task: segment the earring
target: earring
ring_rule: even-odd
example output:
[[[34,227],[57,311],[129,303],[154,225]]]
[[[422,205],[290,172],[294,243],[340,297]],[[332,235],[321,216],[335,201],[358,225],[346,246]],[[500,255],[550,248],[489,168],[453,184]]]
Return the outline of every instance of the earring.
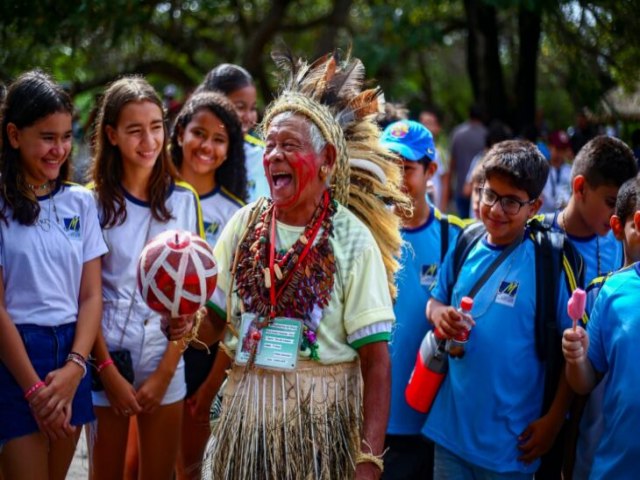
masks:
[[[323,180],[325,180],[328,174],[328,168],[326,165],[322,165],[320,168],[320,178]]]

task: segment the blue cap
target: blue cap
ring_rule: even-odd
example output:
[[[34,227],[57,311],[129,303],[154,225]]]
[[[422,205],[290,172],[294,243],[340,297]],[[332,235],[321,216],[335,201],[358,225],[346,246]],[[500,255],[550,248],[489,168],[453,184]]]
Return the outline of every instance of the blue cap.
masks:
[[[417,161],[423,159],[426,155],[431,161],[435,160],[436,152],[434,141],[431,132],[419,122],[408,120],[401,120],[388,125],[384,130],[381,136],[380,141],[381,145],[406,159],[410,161]]]

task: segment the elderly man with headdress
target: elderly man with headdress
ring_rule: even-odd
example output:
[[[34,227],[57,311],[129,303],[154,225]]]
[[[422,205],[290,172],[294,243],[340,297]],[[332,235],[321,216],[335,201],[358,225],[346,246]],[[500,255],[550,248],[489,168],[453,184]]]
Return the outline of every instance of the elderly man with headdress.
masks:
[[[400,191],[400,170],[393,157],[378,144],[379,131],[371,120],[378,113],[381,97],[379,89],[361,91],[365,69],[358,59],[340,58],[338,53],[325,56],[311,65],[284,56],[274,57],[281,67],[287,68],[290,77],[283,92],[267,109],[263,123],[266,145],[263,162],[272,195],[240,210],[228,223],[215,248],[219,266],[218,286],[211,306],[227,318],[227,335],[223,350],[233,364],[223,391],[222,414],[214,425],[203,468],[203,478],[258,479],[323,479],[378,478],[383,469],[382,454],[390,397],[390,363],[387,345],[393,325],[394,274],[398,266],[396,258],[401,242],[397,219],[389,205],[407,208],[407,199]]]

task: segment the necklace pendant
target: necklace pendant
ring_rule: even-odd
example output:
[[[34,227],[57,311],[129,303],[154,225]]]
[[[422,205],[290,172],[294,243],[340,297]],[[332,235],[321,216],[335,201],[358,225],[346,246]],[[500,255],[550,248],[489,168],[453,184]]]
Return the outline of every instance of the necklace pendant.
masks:
[[[282,280],[283,276],[282,272],[278,263],[275,263],[273,267],[274,272],[276,277],[278,280]]]
[[[267,266],[267,268],[264,268],[263,273],[264,271],[264,282],[265,286],[267,289],[271,288],[271,277],[270,270]]]

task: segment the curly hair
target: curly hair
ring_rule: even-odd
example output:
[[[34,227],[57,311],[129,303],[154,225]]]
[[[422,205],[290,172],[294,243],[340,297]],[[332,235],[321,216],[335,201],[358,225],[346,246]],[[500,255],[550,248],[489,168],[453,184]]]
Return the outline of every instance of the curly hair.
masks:
[[[33,225],[40,212],[40,207],[35,193],[28,188],[25,180],[20,153],[18,149],[13,148],[9,140],[7,128],[10,123],[21,129],[31,126],[40,120],[54,113],[67,113],[73,116],[73,104],[68,94],[46,74],[38,70],[33,70],[20,75],[9,88],[0,113],[2,132],[0,139],[0,197],[3,201],[0,211],[0,219],[7,222],[7,208],[12,210],[12,218],[23,225]],[[69,160],[61,165],[58,181],[67,180],[70,172]]]
[[[240,121],[231,102],[222,93],[212,92],[199,92],[190,97],[181,110],[176,118],[174,125],[170,142],[170,150],[173,162],[178,169],[181,167],[183,159],[183,150],[179,142],[179,136],[183,134],[197,112],[206,109],[218,118],[224,125],[228,134],[229,141],[226,161],[214,172],[214,176],[216,184],[226,189],[235,196],[245,201],[247,197],[247,176],[245,163],[244,138]]]
[[[124,173],[123,159],[119,148],[110,142],[107,135],[107,125],[115,129],[119,120],[119,116],[124,106],[131,102],[151,102],[159,107],[163,115],[163,121],[166,119],[161,100],[155,90],[144,78],[137,76],[126,76],[112,83],[104,94],[98,114],[95,132],[95,150],[92,168],[92,178],[102,211],[101,226],[107,228],[122,224],[127,217],[125,196],[121,184]],[[164,138],[163,147],[153,167],[147,188],[150,207],[153,218],[162,222],[168,221],[172,216],[166,205],[166,200],[173,182],[178,176],[176,169],[171,161],[167,147],[169,137],[166,122],[163,122]]]

